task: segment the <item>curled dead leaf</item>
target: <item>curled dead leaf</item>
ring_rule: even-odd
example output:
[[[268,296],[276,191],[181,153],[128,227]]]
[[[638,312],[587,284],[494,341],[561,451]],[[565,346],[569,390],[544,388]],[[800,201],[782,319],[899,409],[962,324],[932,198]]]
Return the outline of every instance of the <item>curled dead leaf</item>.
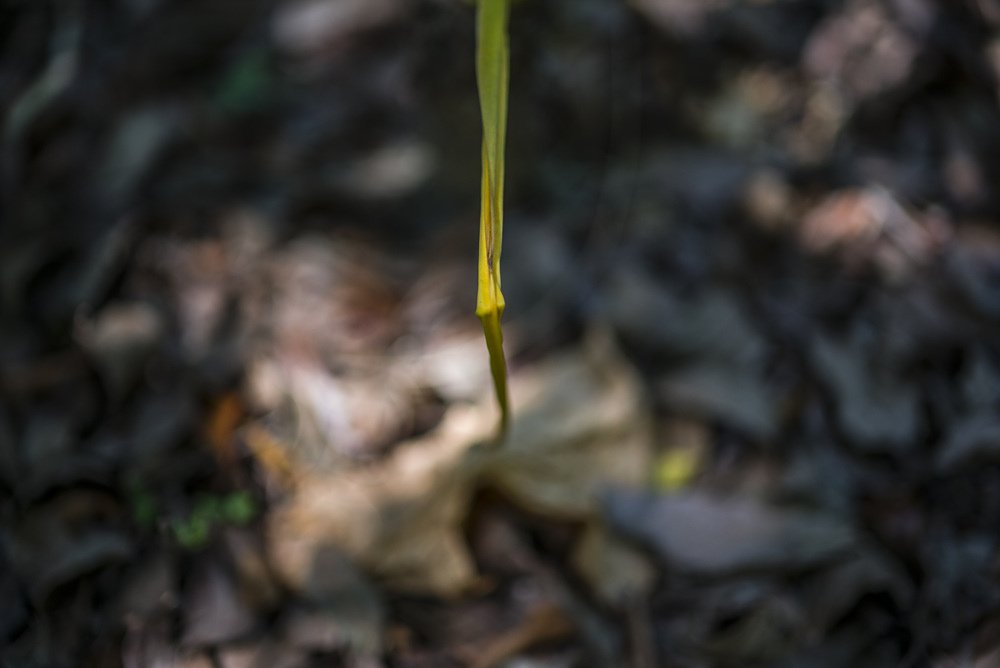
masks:
[[[520,373],[512,379],[517,405],[507,444],[501,449],[478,447],[489,439],[496,417],[494,406],[451,406],[439,427],[425,436],[400,445],[389,457],[375,465],[330,473],[301,474],[297,492],[273,513],[268,527],[272,557],[280,573],[293,588],[308,590],[316,554],[328,548],[342,550],[366,570],[398,589],[454,595],[473,587],[477,577],[461,530],[476,489],[487,484],[503,491],[516,505],[548,517],[585,522],[597,521],[599,495],[610,486],[639,486],[646,482],[650,464],[650,419],[637,376],[606,337],[594,337],[583,347]]]

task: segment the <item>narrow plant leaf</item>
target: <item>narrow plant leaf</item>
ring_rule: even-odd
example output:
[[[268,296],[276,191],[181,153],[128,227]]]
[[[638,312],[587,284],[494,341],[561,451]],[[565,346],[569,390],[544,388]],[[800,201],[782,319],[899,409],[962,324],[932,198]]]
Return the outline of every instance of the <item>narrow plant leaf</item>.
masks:
[[[501,290],[500,269],[503,217],[504,159],[506,132],[509,67],[508,33],[509,0],[479,0],[477,12],[477,42],[476,69],[483,128],[481,206],[477,314],[482,323],[490,359],[490,368],[501,413],[498,441],[504,437],[509,420],[509,410],[501,319],[505,305]]]

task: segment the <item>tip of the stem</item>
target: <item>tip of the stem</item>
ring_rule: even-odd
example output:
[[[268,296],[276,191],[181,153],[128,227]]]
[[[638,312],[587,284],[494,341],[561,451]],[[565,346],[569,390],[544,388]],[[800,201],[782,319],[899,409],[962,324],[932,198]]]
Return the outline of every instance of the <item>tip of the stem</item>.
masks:
[[[493,441],[493,445],[496,447],[500,447],[504,445],[507,440],[509,432],[509,411],[504,408],[498,421],[496,432]]]

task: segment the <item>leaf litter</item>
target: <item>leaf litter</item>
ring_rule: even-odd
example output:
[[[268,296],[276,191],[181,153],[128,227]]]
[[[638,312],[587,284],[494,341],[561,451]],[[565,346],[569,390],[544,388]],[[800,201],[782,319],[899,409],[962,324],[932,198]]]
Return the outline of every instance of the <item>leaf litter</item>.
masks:
[[[497,418],[470,292],[482,121],[475,104],[474,9],[457,2],[270,2],[182,4],[125,0],[103,7],[22,3],[5,14],[0,97],[14,101],[0,153],[0,598],[0,662],[21,666],[443,666],[803,666],[993,665],[996,661],[998,331],[997,151],[996,3],[875,2],[787,3],[683,1],[516,3],[511,15],[512,88],[507,158],[506,341],[514,412],[505,448],[484,448]]]

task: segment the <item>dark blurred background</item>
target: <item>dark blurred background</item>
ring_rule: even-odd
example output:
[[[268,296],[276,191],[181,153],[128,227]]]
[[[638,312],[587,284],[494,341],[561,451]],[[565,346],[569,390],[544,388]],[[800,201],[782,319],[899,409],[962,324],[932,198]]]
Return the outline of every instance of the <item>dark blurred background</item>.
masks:
[[[503,290],[517,420],[506,454],[482,449],[493,418],[485,347],[474,314],[481,132],[474,68],[474,4],[457,0],[0,0],[0,666],[10,667],[581,666],[1000,666],[1000,65],[1000,1],[990,0],[522,0],[513,7]]]

